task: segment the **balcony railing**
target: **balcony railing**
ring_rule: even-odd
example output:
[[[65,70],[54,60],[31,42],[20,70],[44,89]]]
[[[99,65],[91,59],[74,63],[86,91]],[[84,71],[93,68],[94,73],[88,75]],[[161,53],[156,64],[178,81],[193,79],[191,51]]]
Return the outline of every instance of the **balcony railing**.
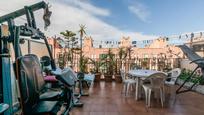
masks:
[[[138,68],[144,69],[159,70],[164,71],[169,70],[173,68],[180,67],[180,58],[136,58],[134,59],[124,59],[126,60],[115,59],[115,64],[113,70],[114,68],[114,72],[112,73],[119,73],[120,68],[122,68],[126,70],[127,71],[131,69]],[[75,56],[72,60],[73,61],[64,61],[64,67],[71,66],[75,71],[79,71],[79,56]],[[110,62],[106,60],[104,61],[103,59],[103,65],[99,67],[99,72],[103,73],[107,73],[109,70],[110,72],[109,67],[108,68]],[[95,69],[96,69],[95,65],[92,63],[90,62],[86,64],[87,69],[87,72],[91,72]],[[89,58],[96,61],[98,60],[99,61],[101,59],[97,58]],[[58,59],[57,57],[56,62],[59,62],[59,58]]]

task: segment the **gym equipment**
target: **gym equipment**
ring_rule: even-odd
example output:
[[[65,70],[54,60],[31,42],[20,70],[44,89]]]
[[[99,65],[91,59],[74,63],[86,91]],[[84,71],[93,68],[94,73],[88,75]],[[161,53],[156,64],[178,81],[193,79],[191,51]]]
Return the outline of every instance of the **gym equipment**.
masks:
[[[77,107],[81,107],[84,105],[78,100],[80,99],[76,99],[73,94],[74,90],[75,83],[77,80],[77,79],[74,74],[72,70],[70,69],[72,68],[66,68],[62,70],[59,68],[57,68],[54,72],[52,69],[51,73],[54,74],[59,81],[62,82],[65,87],[64,90],[64,94],[70,93],[68,97],[71,96],[73,97],[69,99],[71,99],[71,101],[71,103],[69,102],[68,101],[70,101],[70,100],[67,100],[67,102],[69,104],[66,104],[70,106],[67,106],[71,108],[69,108],[70,110],[73,106]],[[41,61],[45,62],[44,63],[44,67],[45,65],[46,67],[50,65],[50,58],[47,56],[43,56],[42,58],[41,56]],[[30,54],[28,55],[32,55],[34,54]],[[64,97],[66,97],[65,95]]]
[[[3,114],[9,107],[9,105],[7,104],[1,103],[0,106],[0,114]]]
[[[78,93],[79,97],[82,96],[89,96],[89,94],[88,93],[84,93],[83,88],[83,83],[86,83],[87,85],[87,81],[84,80],[84,78],[85,74],[83,72],[79,72],[78,74],[77,72],[77,75],[79,83],[79,95]],[[76,95],[77,95],[77,94],[76,93]]]
[[[194,76],[194,72],[195,73],[197,69],[201,68],[202,76],[200,77],[201,79],[199,80],[204,79],[204,59],[194,52],[192,49],[185,45],[181,45],[177,47],[181,47],[180,48],[188,58],[188,59],[192,61],[189,63],[193,63],[197,64],[197,66],[190,75],[183,83],[176,91],[176,94],[184,93],[190,91],[192,91],[192,89],[199,81],[194,83],[190,88],[183,90],[182,89],[187,82]]]
[[[51,88],[47,88],[46,85],[43,74],[41,73],[43,73],[41,68],[40,63],[37,56],[33,54],[29,54],[25,55],[25,57],[29,57],[29,62],[26,62],[31,65],[31,64],[33,65],[31,69],[30,67],[26,65],[19,69],[26,70],[28,70],[24,72],[27,74],[30,74],[28,73],[32,72],[34,78],[37,91],[40,93],[40,100],[48,100],[46,101],[53,100],[61,100],[59,99],[63,97],[63,92],[60,90],[52,90]]]
[[[6,112],[4,108],[4,113],[5,115],[9,115],[13,112],[12,103],[12,93],[11,84],[12,86],[11,81],[11,73],[10,68],[11,70],[10,60],[10,56],[9,51],[7,47],[7,43],[8,39],[6,36],[7,36],[7,33],[4,33],[3,35],[4,30],[3,32],[3,27],[1,27],[0,30],[0,103],[5,103],[9,105],[11,107],[7,109],[6,108]],[[2,107],[4,107],[3,105]]]
[[[16,73],[18,73],[17,75],[20,92],[21,99],[21,103],[22,113],[25,115],[37,115],[42,114],[56,115],[59,110],[60,110],[60,106],[61,106],[59,101],[45,101],[40,99],[40,93],[39,88],[40,90],[40,85],[44,85],[42,84],[38,84],[38,86],[36,86],[36,82],[37,84],[38,82],[35,76],[36,73],[34,72],[37,71],[38,71],[35,64],[36,64],[32,56],[20,56],[16,61],[16,67],[18,68]],[[29,68],[35,68],[32,70],[36,70],[34,71],[29,71]]]
[[[36,85],[35,77],[31,71],[26,70],[26,68],[33,68],[28,65],[24,67],[24,63],[29,63],[25,60],[32,60],[33,59],[28,57],[30,56],[22,56],[22,53],[20,47],[20,43],[21,43],[25,42],[19,37],[22,36],[26,36],[36,40],[41,39],[43,39],[48,50],[49,54],[51,58],[51,63],[52,69],[56,69],[56,68],[49,45],[45,36],[44,35],[36,26],[35,20],[33,12],[40,9],[44,9],[44,14],[43,18],[45,22],[45,29],[50,23],[49,17],[51,16],[51,13],[48,8],[48,4],[47,4],[43,1],[30,6],[25,6],[24,8],[0,17],[0,24],[6,22],[7,22],[9,28],[2,28],[8,26],[2,25],[1,24],[0,35],[0,71],[0,92],[2,96],[0,94],[0,101],[4,103],[6,103],[11,107],[3,114],[8,115],[14,114],[12,99],[12,92],[11,88],[12,86],[11,81],[10,50],[11,50],[8,44],[12,44],[14,49],[16,64],[14,64],[15,72],[18,81],[20,92],[20,100],[23,114],[42,114],[46,113],[50,114],[54,114],[59,110],[59,106],[58,103],[61,103],[57,100],[49,101],[41,101],[44,99],[40,99],[40,94],[39,89],[44,86],[41,79],[40,84]],[[14,22],[14,19],[24,15],[26,15],[27,23],[24,25],[16,26]],[[47,95],[43,97],[46,97],[51,95]],[[35,61],[30,61],[33,62]]]
[[[51,58],[51,65],[53,69],[57,69],[56,68],[52,54],[52,53],[47,40],[45,36],[36,26],[36,24],[33,12],[40,9],[44,9],[44,14],[43,18],[45,23],[45,27],[46,29],[48,25],[49,27],[50,22],[49,18],[51,14],[51,13],[49,10],[49,6],[44,1],[40,2],[30,6],[26,6],[22,9],[20,9],[16,11],[0,17],[0,23],[8,22],[9,31],[10,35],[6,36],[6,42],[8,42],[13,43],[15,51],[15,56],[16,60],[20,55],[21,57],[21,52],[19,46],[19,37],[22,36],[27,36],[32,38],[33,39],[43,39],[45,43],[48,50],[49,54]],[[16,26],[14,22],[14,19],[24,15],[26,15],[27,23],[24,25]]]
[[[55,75],[57,79],[63,83],[66,88],[70,89],[70,90],[72,93],[71,98],[72,96],[71,101],[71,107],[70,105],[71,109],[73,107],[81,107],[83,106],[83,102],[82,104],[79,99],[81,97],[77,97],[77,99],[74,94],[74,91],[76,83],[78,80],[76,77],[75,73],[73,72],[71,68],[67,67],[69,68],[66,68],[62,70],[59,68],[58,67],[55,71],[51,71],[51,73]]]

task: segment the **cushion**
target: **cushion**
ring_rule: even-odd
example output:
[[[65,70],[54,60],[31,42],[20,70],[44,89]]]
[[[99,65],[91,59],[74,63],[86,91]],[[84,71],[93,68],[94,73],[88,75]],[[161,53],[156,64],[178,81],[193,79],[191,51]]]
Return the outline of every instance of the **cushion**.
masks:
[[[58,101],[42,101],[38,103],[33,109],[31,113],[28,114],[39,115],[48,113],[52,115],[52,114],[55,115],[56,115],[58,110],[59,110],[60,106],[58,105]]]
[[[54,77],[56,76],[48,75],[50,76],[45,76],[44,79],[46,82],[57,82],[58,80]]]
[[[47,92],[46,92],[40,95],[40,100],[48,100],[46,101],[51,100],[55,100],[59,98],[62,94],[62,91],[49,91]]]

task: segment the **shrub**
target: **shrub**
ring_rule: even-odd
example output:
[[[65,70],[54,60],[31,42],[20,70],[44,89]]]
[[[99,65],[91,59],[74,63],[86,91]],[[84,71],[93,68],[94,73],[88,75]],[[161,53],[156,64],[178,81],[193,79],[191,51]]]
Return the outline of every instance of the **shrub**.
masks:
[[[195,72],[193,76],[194,77],[191,77],[188,81],[188,82],[197,83],[201,85],[204,85],[204,80],[201,76],[203,75],[198,72]],[[180,76],[179,77],[180,79],[185,81],[185,79],[186,81],[191,74],[193,72],[190,70],[183,69]]]

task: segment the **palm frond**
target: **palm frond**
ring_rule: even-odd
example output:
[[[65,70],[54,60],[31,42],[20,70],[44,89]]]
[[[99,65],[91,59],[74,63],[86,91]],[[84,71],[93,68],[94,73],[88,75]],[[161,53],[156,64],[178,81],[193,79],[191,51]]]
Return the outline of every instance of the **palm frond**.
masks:
[[[85,36],[83,35],[86,34],[86,30],[85,32],[86,26],[81,24],[79,25],[80,29],[78,32],[79,32],[81,37]]]

